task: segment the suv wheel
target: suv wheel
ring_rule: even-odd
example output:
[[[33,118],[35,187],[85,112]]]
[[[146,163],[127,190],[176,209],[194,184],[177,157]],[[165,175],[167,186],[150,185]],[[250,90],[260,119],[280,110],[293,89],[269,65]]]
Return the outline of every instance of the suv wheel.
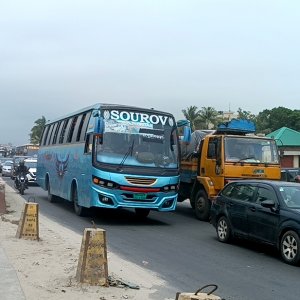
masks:
[[[280,243],[280,247],[281,255],[284,261],[289,264],[295,265],[299,263],[300,259],[300,241],[299,237],[297,233],[293,231],[287,231],[283,236]]]
[[[217,233],[218,240],[221,242],[225,243],[229,241],[231,237],[231,228],[228,219],[225,217],[223,216],[218,220],[216,229]]]

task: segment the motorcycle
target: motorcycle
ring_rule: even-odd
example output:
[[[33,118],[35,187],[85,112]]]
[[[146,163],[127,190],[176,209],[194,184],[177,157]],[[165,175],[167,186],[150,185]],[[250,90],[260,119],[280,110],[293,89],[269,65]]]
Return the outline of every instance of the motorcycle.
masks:
[[[18,189],[21,195],[25,195],[24,194],[25,189],[27,189],[27,179],[25,175],[24,174],[20,174],[19,176],[18,174],[17,181],[15,183],[16,188]]]

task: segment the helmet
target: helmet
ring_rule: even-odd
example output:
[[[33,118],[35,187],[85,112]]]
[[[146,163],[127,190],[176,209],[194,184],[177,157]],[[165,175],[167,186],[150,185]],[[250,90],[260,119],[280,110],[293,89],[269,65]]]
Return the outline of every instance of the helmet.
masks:
[[[19,166],[24,166],[25,164],[24,160],[20,160],[19,162]]]

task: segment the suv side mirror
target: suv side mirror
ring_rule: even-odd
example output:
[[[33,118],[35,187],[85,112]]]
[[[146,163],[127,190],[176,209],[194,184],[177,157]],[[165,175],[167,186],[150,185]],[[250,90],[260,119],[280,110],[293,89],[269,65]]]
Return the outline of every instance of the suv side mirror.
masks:
[[[275,202],[272,200],[265,200],[261,202],[261,204],[263,207],[270,208],[270,209],[275,208]]]

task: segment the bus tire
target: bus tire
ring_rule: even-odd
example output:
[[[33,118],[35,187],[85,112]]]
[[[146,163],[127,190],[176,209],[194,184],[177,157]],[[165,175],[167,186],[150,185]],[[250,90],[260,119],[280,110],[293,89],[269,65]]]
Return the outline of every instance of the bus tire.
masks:
[[[211,202],[208,198],[206,192],[203,190],[199,190],[196,195],[195,200],[195,206],[194,210],[195,212],[196,218],[202,221],[208,221],[209,219],[210,214]]]
[[[75,214],[82,217],[87,215],[88,209],[84,207],[79,205],[78,202],[78,194],[77,189],[78,188],[74,187],[72,193],[72,199],[74,207]]]
[[[50,203],[54,203],[55,202],[56,198],[55,196],[51,194],[50,184],[48,181],[47,190],[47,198]]]
[[[135,212],[137,217],[141,219],[143,219],[147,217],[148,217],[149,213],[150,213],[150,209],[139,208],[135,208]]]

